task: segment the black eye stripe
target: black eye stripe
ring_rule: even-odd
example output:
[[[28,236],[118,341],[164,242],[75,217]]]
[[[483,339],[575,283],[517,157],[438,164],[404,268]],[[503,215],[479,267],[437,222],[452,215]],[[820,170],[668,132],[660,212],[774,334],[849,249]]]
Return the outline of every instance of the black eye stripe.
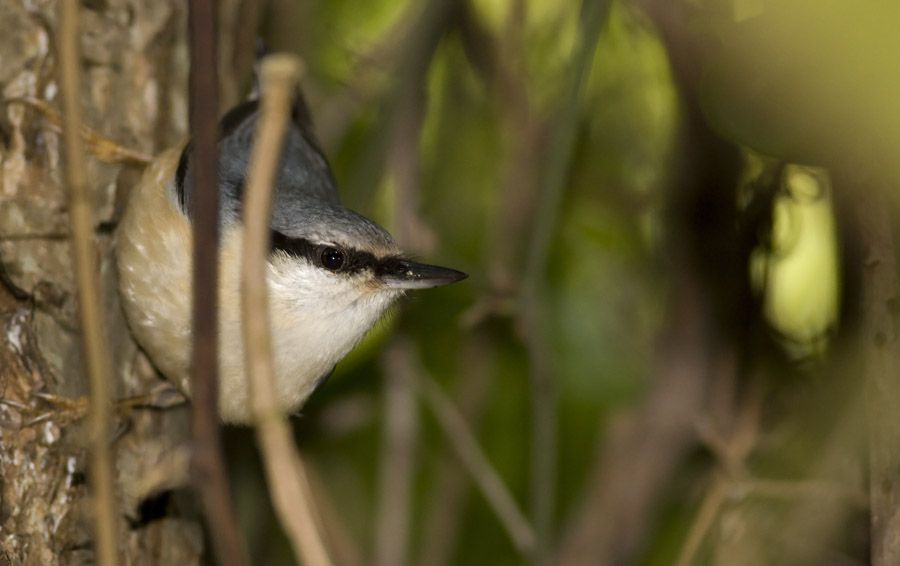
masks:
[[[337,246],[327,246],[315,243],[304,238],[292,238],[274,230],[271,233],[271,250],[283,252],[293,256],[305,258],[313,265],[321,268],[321,254],[325,248]],[[344,263],[338,272],[353,274],[368,270],[375,272],[380,272],[382,263],[396,261],[396,258],[385,258],[381,260],[369,252],[348,248],[339,248],[344,252],[345,258]]]

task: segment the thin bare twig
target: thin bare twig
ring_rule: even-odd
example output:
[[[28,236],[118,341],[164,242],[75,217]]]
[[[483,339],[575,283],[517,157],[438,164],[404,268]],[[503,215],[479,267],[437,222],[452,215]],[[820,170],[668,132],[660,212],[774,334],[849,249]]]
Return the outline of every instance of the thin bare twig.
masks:
[[[668,323],[660,336],[656,363],[658,376],[640,404],[615,420],[602,437],[602,444],[593,464],[586,496],[563,538],[558,560],[562,564],[616,564],[633,562],[647,532],[651,529],[666,487],[688,451],[697,445],[696,415],[701,412],[714,347],[710,339],[711,314],[702,287],[682,247],[684,242],[678,241],[671,255],[676,269]]]
[[[718,469],[714,476],[712,485],[707,492],[689,531],[686,541],[682,548],[677,562],[678,566],[687,566],[693,563],[703,541],[719,515],[728,495],[740,487],[746,473],[746,460],[755,447],[758,436],[760,415],[763,397],[760,387],[754,387],[734,420],[733,430],[726,438],[717,430],[710,431],[709,436],[716,439],[715,443]],[[729,356],[727,366],[732,366],[733,357]]]
[[[723,474],[716,474],[712,485],[707,492],[689,532],[687,540],[682,548],[677,561],[677,566],[688,566],[694,563],[695,556],[708,532],[713,525],[726,499],[728,491],[728,480]]]
[[[817,480],[782,480],[763,478],[747,478],[735,481],[731,489],[752,496],[762,498],[792,500],[802,499],[817,500],[834,500],[856,509],[867,510],[869,505],[866,493],[860,490],[855,490],[838,482]]]
[[[79,130],[82,141],[88,145],[93,156],[102,161],[110,163],[120,163],[132,165],[145,166],[153,162],[153,156],[143,152],[122,146],[105,137],[101,133],[82,123]],[[56,130],[61,130],[63,126],[63,117],[55,108],[45,101],[37,98],[24,96],[5,99],[7,103],[19,103],[34,109],[40,113],[50,124]]]
[[[79,2],[75,0],[64,0],[61,4],[59,47],[64,129],[66,173],[70,191],[70,214],[80,316],[87,373],[90,381],[91,485],[93,492],[93,512],[96,542],[95,549],[97,563],[103,566],[110,566],[118,563],[117,532],[112,455],[110,440],[110,390],[111,358],[108,350],[101,305],[96,250],[93,243],[93,215],[84,164],[84,152],[80,135],[82,126],[79,98],[80,93]]]
[[[449,564],[458,545],[471,489],[471,482],[459,461],[459,457],[449,452],[449,439],[444,445],[435,465],[436,472],[428,498],[427,509],[424,514],[416,563],[422,566],[445,566]],[[496,342],[489,331],[483,328],[472,328],[466,335],[465,341],[457,355],[459,366],[466,369],[457,376],[453,401],[461,412],[461,416],[472,431],[476,432],[495,389],[496,357]]]
[[[636,562],[650,532],[657,526],[666,490],[679,467],[698,441],[694,428],[696,415],[704,408],[712,380],[716,378],[715,365],[729,345],[721,337],[716,301],[709,300],[713,290],[701,267],[718,264],[705,256],[693,219],[700,218],[700,203],[708,203],[708,195],[722,195],[722,187],[735,187],[739,163],[734,146],[715,135],[706,124],[696,102],[690,72],[698,67],[692,54],[681,49],[680,32],[688,28],[670,18],[677,5],[665,0],[640,1],[659,28],[672,64],[674,78],[682,96],[682,121],[675,156],[678,161],[666,192],[670,197],[670,213],[675,221],[666,254],[672,279],[672,298],[667,329],[662,332],[653,386],[623,425],[613,429],[593,468],[590,491],[562,546],[561,564],[611,564]],[[704,218],[704,234],[710,234]]]
[[[386,39],[376,44],[366,53],[360,56],[354,68],[351,81],[342,92],[327,101],[318,116],[317,125],[320,140],[325,147],[331,147],[342,138],[359,109],[382,95],[396,83],[392,81],[381,81],[381,76],[389,77],[411,72],[417,73],[422,55],[428,61],[436,43],[448,23],[449,15],[456,6],[455,0],[430,0],[426,2],[411,3],[408,10],[399,18],[397,23],[384,35]]]
[[[190,117],[196,164],[193,169],[195,196],[192,200],[193,235],[192,360],[192,429],[193,441],[192,462],[194,484],[199,494],[218,563],[239,566],[247,564],[246,550],[238,528],[224,461],[218,417],[218,326],[217,293],[208,290],[218,288],[219,196],[217,174],[217,153],[218,87],[216,68],[216,12],[212,0],[191,0],[189,8],[190,54]]]
[[[864,385],[846,377],[860,375],[860,362],[854,336],[837,351],[829,363],[828,371],[838,384],[840,405],[834,405],[830,397],[823,399],[820,395],[803,414],[798,415],[799,421],[804,423],[805,437],[824,438],[824,443],[812,457],[806,477],[809,483],[839,486],[833,493],[844,493],[847,497],[829,497],[825,494],[806,497],[796,496],[784,515],[773,527],[780,540],[780,554],[785,564],[810,564],[823,563],[823,551],[827,548],[821,541],[838,541],[847,533],[848,520],[858,508],[857,504],[868,505],[868,495],[865,491],[867,468],[864,459],[865,432],[864,404]],[[833,407],[837,410],[827,410],[827,427],[816,426],[810,411],[818,414],[823,411],[822,407]],[[771,487],[759,486],[764,489],[755,493],[762,497],[772,495]]]
[[[497,73],[490,84],[495,87],[502,130],[508,133],[509,142],[505,144],[502,169],[502,186],[498,200],[498,222],[491,222],[488,227],[490,245],[485,256],[486,271],[494,296],[482,301],[484,314],[503,314],[505,306],[511,314],[518,305],[511,299],[508,305],[503,305],[505,297],[512,297],[518,289],[520,266],[529,244],[528,234],[532,221],[541,168],[540,159],[544,131],[534,115],[528,87],[528,76],[525,55],[527,48],[524,39],[524,0],[517,0],[510,9],[504,33],[493,42],[483,41],[486,45],[496,44]],[[460,25],[467,25],[465,5],[460,18]],[[463,33],[464,43],[470,40],[469,34]],[[473,45],[468,47],[467,53],[474,51]]]
[[[244,206],[244,232],[242,276],[242,322],[248,383],[258,439],[275,510],[292,544],[297,558],[309,566],[325,566],[331,563],[320,533],[303,464],[295,445],[286,417],[281,413],[276,396],[268,309],[267,268],[271,195],[301,65],[296,57],[281,54],[268,57],[262,64],[261,73],[263,95],[258,128],[251,157]]]
[[[531,552],[535,543],[535,534],[533,529],[508,490],[506,486],[481,449],[476,438],[455,405],[432,379],[422,375],[416,382],[419,391],[436,418],[446,437],[453,447],[462,463],[494,512],[516,548],[520,553],[527,555]]]
[[[447,0],[433,0],[415,8],[422,11],[415,19],[418,24],[404,41],[410,48],[399,56],[405,61],[394,85],[389,115],[390,138],[387,153],[388,174],[393,181],[393,231],[399,243],[409,250],[426,253],[433,247],[434,236],[419,216],[418,206],[420,199],[420,137],[425,115],[425,78],[435,51],[447,25],[445,16],[455,4]],[[412,388],[413,354],[407,337],[399,335],[384,356],[385,370],[383,443],[380,458],[378,508],[375,538],[375,565],[398,566],[408,562],[418,429],[418,409]]]

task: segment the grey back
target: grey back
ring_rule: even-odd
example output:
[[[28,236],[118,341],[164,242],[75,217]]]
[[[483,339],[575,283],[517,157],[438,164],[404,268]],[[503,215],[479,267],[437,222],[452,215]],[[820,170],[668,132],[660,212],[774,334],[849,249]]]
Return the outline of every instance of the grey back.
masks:
[[[329,166],[313,135],[309,115],[302,98],[298,96],[293,110],[291,123],[286,136],[273,201],[272,228],[286,233],[314,209],[318,209],[317,216],[327,209],[341,209],[337,189]],[[259,100],[250,100],[239,105],[227,113],[220,122],[219,161],[220,221],[224,227],[240,220],[243,194],[259,109]],[[193,152],[190,142],[183,150],[176,173],[176,195],[183,212],[190,215],[192,189]]]

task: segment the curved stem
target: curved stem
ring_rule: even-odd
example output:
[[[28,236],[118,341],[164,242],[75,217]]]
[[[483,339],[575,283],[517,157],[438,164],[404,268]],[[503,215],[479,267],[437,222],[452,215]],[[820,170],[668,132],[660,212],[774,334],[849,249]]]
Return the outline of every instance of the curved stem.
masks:
[[[276,397],[268,306],[267,269],[272,188],[275,180],[283,143],[290,115],[290,108],[301,67],[295,56],[273,55],[263,62],[261,73],[263,95],[259,121],[250,162],[247,190],[244,202],[244,232],[242,276],[242,322],[248,383],[258,439],[275,510],[293,546],[297,558],[309,566],[329,566],[331,562],[321,537],[309,492],[309,483],[285,416],[281,414]]]

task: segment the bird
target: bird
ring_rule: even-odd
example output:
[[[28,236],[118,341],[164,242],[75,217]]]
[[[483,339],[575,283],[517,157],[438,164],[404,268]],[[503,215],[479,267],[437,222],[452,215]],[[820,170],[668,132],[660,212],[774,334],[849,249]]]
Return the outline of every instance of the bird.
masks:
[[[293,106],[273,193],[267,273],[276,393],[281,411],[294,414],[347,354],[406,291],[440,286],[463,280],[468,275],[455,269],[420,263],[408,257],[384,227],[342,205],[330,166],[314,135],[309,109],[298,91]],[[189,139],[158,155],[132,191],[116,234],[115,250],[120,298],[128,324],[135,338],[157,369],[190,398],[192,215],[194,153]],[[219,124],[218,160],[220,208],[219,279],[217,292],[219,300],[219,416],[224,423],[249,424],[253,419],[245,370],[240,307],[241,207],[254,133],[261,108],[258,97],[239,104],[224,115]]]

